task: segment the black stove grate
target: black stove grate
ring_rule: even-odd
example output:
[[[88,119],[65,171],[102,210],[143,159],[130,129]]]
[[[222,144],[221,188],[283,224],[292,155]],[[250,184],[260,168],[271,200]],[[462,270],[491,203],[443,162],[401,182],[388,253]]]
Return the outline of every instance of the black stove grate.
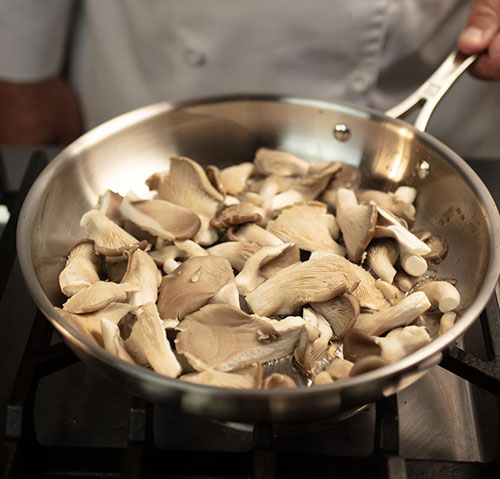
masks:
[[[491,463],[476,463],[405,459],[399,455],[399,425],[398,406],[396,394],[377,402],[373,454],[367,457],[346,457],[278,452],[274,446],[275,430],[273,424],[255,424],[253,430],[253,450],[245,452],[172,451],[158,448],[154,443],[153,432],[152,405],[139,398],[133,398],[129,412],[128,441],[126,447],[63,447],[42,445],[37,440],[34,417],[36,391],[41,379],[79,361],[64,343],[51,344],[54,329],[38,310],[23,355],[6,410],[5,440],[0,446],[0,479],[33,478],[120,478],[124,479],[157,477],[180,478],[248,478],[263,479],[299,477],[324,478],[330,477],[403,479],[420,477],[461,478],[474,478],[500,477],[500,450]],[[446,352],[441,365],[452,372],[477,385],[496,394],[500,405],[500,317],[497,300],[493,296],[480,318],[488,348],[488,360],[482,360],[455,347]],[[43,154],[36,153],[31,160],[20,191],[12,208],[12,215],[1,241],[1,250],[9,253],[0,258],[0,294],[2,293],[15,257],[15,229],[21,205],[32,183],[47,162]]]

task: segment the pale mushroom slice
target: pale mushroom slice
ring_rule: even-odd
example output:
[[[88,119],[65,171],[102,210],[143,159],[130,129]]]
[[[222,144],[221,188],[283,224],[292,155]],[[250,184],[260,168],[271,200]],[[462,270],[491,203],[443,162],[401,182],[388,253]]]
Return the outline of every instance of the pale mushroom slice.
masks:
[[[400,246],[413,255],[423,255],[427,254],[431,251],[430,247],[420,240],[412,233],[407,229],[393,216],[389,212],[378,206],[377,207],[378,216],[377,221],[377,226],[375,230],[375,237],[391,237],[397,240]]]
[[[87,232],[89,239],[94,241],[96,252],[103,255],[120,255],[126,249],[139,244],[138,240],[116,224],[98,210],[93,209],[83,215],[80,222],[80,226]]]
[[[391,364],[380,356],[366,356],[355,363],[351,369],[349,375],[349,377],[357,376],[388,365]]]
[[[247,241],[228,241],[212,246],[206,250],[210,255],[217,256],[227,259],[230,263],[233,269],[240,272],[249,258],[258,251],[261,247],[258,243]]]
[[[456,320],[457,315],[454,311],[450,311],[445,313],[441,316],[439,325],[438,336],[440,336],[444,334],[451,329],[454,325]]]
[[[359,302],[361,308],[365,310],[376,311],[389,308],[389,304],[386,300],[381,292],[376,286],[374,277],[366,270],[362,267],[351,262],[342,256],[333,254],[328,252],[312,252],[310,259],[322,259],[328,257],[333,267],[336,271],[340,271],[346,274],[355,275],[359,281],[358,285],[352,293]]]
[[[392,305],[399,303],[404,297],[403,292],[396,287],[396,286],[381,279],[377,279],[375,283],[376,287],[381,291],[385,299]]]
[[[330,365],[326,368],[326,372],[328,372],[332,379],[335,380],[346,378],[348,377],[354,365],[354,363],[345,359],[339,358],[335,358]]]
[[[212,186],[223,196],[226,196],[224,188],[222,184],[221,173],[218,167],[214,165],[208,165],[205,169],[205,173]]]
[[[357,193],[359,203],[367,205],[372,201],[382,208],[389,211],[399,217],[402,218],[411,225],[413,224],[415,220],[416,210],[412,203],[401,199],[401,192],[399,197],[393,193],[385,192],[378,190],[362,190]]]
[[[412,204],[415,202],[417,195],[417,189],[413,187],[402,185],[404,186],[400,186],[394,191],[394,195],[397,200],[403,201],[407,203]]]
[[[143,200],[135,201],[128,195],[123,198],[120,209],[124,218],[128,219],[140,228],[154,235],[169,241],[187,239],[194,237],[200,228],[201,224],[199,217],[189,209],[162,199]]]
[[[105,349],[110,353],[118,358],[130,363],[135,364],[135,363],[130,354],[126,351],[123,339],[121,338],[119,328],[116,323],[110,320],[105,317],[101,317],[100,320],[103,344]]]
[[[129,353],[139,364],[144,363],[144,357],[155,372],[171,377],[177,377],[181,372],[181,367],[170,345],[156,307],[154,303],[146,303],[136,311],[137,320],[133,326],[130,335],[124,342],[126,348]]]
[[[366,263],[375,274],[377,276],[388,283],[392,283],[397,272],[394,265],[399,255],[399,250],[393,240],[389,239],[383,239],[381,240],[373,241],[366,250],[367,252]]]
[[[87,288],[74,295],[63,304],[63,309],[68,312],[76,314],[81,314],[90,313],[101,310],[113,302],[126,302],[131,293],[139,291],[137,286],[125,283],[121,284],[110,282],[98,281]]]
[[[284,208],[292,205],[298,203],[303,203],[305,199],[302,194],[295,190],[291,189],[284,192],[280,193],[265,201],[262,207],[266,212],[269,218],[274,218],[279,215]]]
[[[327,187],[331,180],[341,169],[341,164],[337,162],[329,162],[324,168],[313,173],[309,172],[308,176],[296,178],[292,188],[296,191],[301,194],[305,201],[311,201],[316,199]]]
[[[377,220],[377,211],[375,205],[362,205],[358,204],[355,193],[351,190],[340,188],[337,192],[337,196],[336,219],[343,236],[349,259],[353,262],[358,263],[361,259],[363,253],[374,236]]]
[[[248,259],[240,273],[235,278],[236,285],[240,294],[245,296],[251,292],[275,273],[281,269],[296,263],[300,262],[300,252],[296,245],[292,243],[285,243],[275,246],[263,247]]]
[[[204,305],[225,285],[234,278],[230,263],[224,258],[209,255],[189,258],[173,272],[162,279],[158,303],[158,309],[162,319],[180,319]]]
[[[445,239],[439,236],[433,235],[429,232],[415,232],[414,234],[428,245],[431,251],[423,256],[423,258],[436,264],[441,262],[445,257],[447,253],[448,249],[447,243]]]
[[[209,222],[216,214],[224,199],[222,195],[212,186],[201,166],[190,159],[185,157],[177,158],[173,156],[170,160],[170,169],[166,172],[154,173],[145,182],[151,190],[156,190],[160,198],[171,202],[189,209],[198,215],[201,221],[201,227],[196,237],[197,242],[204,246],[214,243],[217,239],[217,233],[210,227]]]
[[[321,371],[320,373],[316,375],[313,379],[313,385],[324,385],[333,383],[334,381],[333,379],[327,371]]]
[[[419,277],[425,274],[428,268],[428,264],[426,260],[422,256],[416,255],[410,253],[404,248],[400,247],[399,262],[404,271],[410,275],[415,277]]]
[[[327,213],[326,206],[319,202],[310,202],[302,204],[297,204],[284,208],[279,216],[268,224],[267,229],[283,241],[296,243],[300,249],[308,251],[330,251],[333,253],[341,255],[345,254],[345,249],[340,245],[334,241],[330,232],[333,216]]]
[[[347,332],[353,327],[360,313],[360,306],[359,302],[353,294],[345,293],[344,294],[325,302],[315,303],[314,302],[310,303],[311,307],[325,318],[330,325],[337,340],[338,339],[342,339]]]
[[[211,226],[222,229],[237,225],[248,223],[262,223],[266,216],[265,211],[261,208],[252,203],[242,202],[241,203],[229,206],[221,210],[210,222]]]
[[[251,223],[242,226],[236,229],[229,228],[226,233],[228,238],[233,241],[239,241],[254,242],[261,246],[272,246],[281,244],[284,242],[274,234],[258,225]]]
[[[89,241],[84,241],[75,245],[70,251],[64,268],[59,275],[59,285],[62,292],[68,297],[70,297],[94,283],[99,281],[99,272],[102,258],[95,253],[93,242]]]
[[[121,195],[111,190],[107,190],[103,195],[101,195],[98,201],[97,208],[100,212],[104,214],[111,220],[118,225],[122,227],[123,218],[121,213],[120,208],[123,198]]]
[[[240,309],[240,297],[237,286],[234,280],[231,280],[219,290],[208,302],[208,304],[228,304],[236,308]]]
[[[333,332],[328,321],[320,314],[309,308],[303,308],[303,317],[305,325],[302,331],[296,348],[294,352],[295,360],[305,369],[308,374],[314,374],[324,368],[326,355],[328,348],[329,342],[332,338]]]
[[[261,147],[257,151],[253,162],[257,174],[268,175],[274,174],[282,176],[305,176],[308,172],[310,163],[288,152]]]
[[[247,367],[229,372],[224,372],[212,370],[208,370],[200,372],[190,373],[181,376],[179,379],[188,382],[220,387],[239,389],[259,389],[262,382],[262,367],[259,363],[255,363]]]
[[[250,162],[245,162],[239,164],[227,167],[220,171],[220,179],[225,192],[230,195],[237,196],[244,192],[247,186],[247,182],[254,170],[254,164]]]
[[[151,302],[155,303],[158,297],[158,289],[162,280],[162,276],[153,259],[147,253],[137,248],[136,250],[128,253],[129,256],[127,269],[120,283],[125,283],[136,287],[137,291],[130,294],[129,303],[135,306],[139,306]]]
[[[310,302],[322,302],[354,289],[359,282],[358,278],[350,272],[339,272],[336,267],[337,261],[331,259],[336,255],[328,255],[321,259],[311,260],[289,266],[276,273],[246,296],[246,301],[253,312],[262,316],[269,316],[275,314],[283,315],[292,314],[296,308]]]
[[[418,291],[423,291],[427,296],[431,304],[431,308],[438,308],[443,313],[455,310],[460,304],[461,298],[459,292],[453,285],[446,281],[430,281],[417,288]]]
[[[375,342],[381,347],[381,357],[390,363],[393,363],[414,352],[421,348],[431,341],[431,339],[424,326],[419,326],[411,325],[403,328],[398,328],[391,331],[384,337],[375,337]]]
[[[95,342],[101,346],[104,346],[102,334],[101,319],[104,317],[108,320],[116,324],[126,315],[133,310],[133,306],[125,303],[110,303],[104,308],[92,313],[84,314],[74,314],[60,308],[56,308],[59,314],[71,324],[76,326],[76,327]]]
[[[283,357],[291,353],[297,344],[304,322],[302,318],[291,316],[279,321],[273,321],[253,315],[249,315],[229,305],[221,304],[205,305],[199,310],[185,317],[177,328],[179,332],[176,339],[177,351],[185,356],[193,367],[198,371],[213,369],[220,371],[229,371],[247,366],[257,362],[264,362]]]
[[[406,296],[403,300],[387,309],[370,314],[364,314],[359,317],[355,326],[369,334],[374,335],[379,335],[391,329],[398,327],[407,325],[414,320],[421,314],[431,307],[431,303],[424,292],[416,292]]]
[[[264,380],[262,387],[267,390],[273,389],[292,388],[296,388],[296,384],[294,380],[290,377],[284,374],[278,373],[273,373]]]
[[[375,340],[375,336],[369,334],[358,328],[353,328],[345,335],[343,345],[343,354],[345,359],[355,363],[361,359],[368,356],[380,356],[381,352],[381,348]]]
[[[162,247],[156,250],[150,251],[149,254],[158,266],[162,266],[168,259],[183,259],[200,256],[206,256],[210,253],[195,242],[191,240],[184,240],[182,241],[175,241],[171,244]]]

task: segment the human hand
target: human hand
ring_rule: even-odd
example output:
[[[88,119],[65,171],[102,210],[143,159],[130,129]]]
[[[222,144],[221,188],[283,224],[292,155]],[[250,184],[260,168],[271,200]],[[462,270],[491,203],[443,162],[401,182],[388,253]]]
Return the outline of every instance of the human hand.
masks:
[[[0,143],[15,145],[37,145],[52,144],[63,145],[69,143],[82,133],[81,119],[77,100],[69,85],[60,77],[36,83],[28,84],[13,83],[0,81]]]

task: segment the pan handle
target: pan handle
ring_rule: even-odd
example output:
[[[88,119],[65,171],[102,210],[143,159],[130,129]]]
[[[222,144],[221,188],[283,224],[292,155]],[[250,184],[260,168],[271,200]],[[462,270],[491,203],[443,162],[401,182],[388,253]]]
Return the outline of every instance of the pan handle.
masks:
[[[414,126],[421,131],[425,131],[427,124],[434,109],[444,95],[456,80],[477,58],[478,54],[465,56],[456,50],[454,50],[428,79],[428,80],[409,96],[397,105],[386,111],[387,115],[396,119],[419,104],[423,105],[416,119]]]

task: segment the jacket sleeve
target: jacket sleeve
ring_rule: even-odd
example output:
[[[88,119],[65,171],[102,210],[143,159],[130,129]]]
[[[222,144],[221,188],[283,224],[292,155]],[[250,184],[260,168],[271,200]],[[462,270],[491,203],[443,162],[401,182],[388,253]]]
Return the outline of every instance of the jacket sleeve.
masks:
[[[57,75],[60,71],[64,57],[67,31],[73,9],[73,0],[0,0],[0,80],[15,82],[29,82],[40,81]]]

